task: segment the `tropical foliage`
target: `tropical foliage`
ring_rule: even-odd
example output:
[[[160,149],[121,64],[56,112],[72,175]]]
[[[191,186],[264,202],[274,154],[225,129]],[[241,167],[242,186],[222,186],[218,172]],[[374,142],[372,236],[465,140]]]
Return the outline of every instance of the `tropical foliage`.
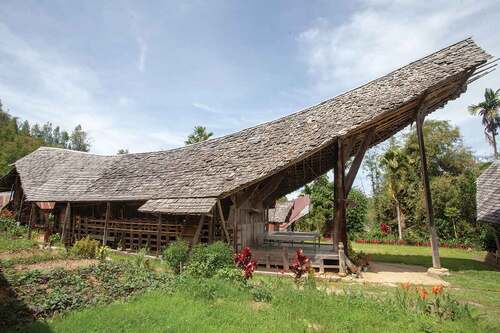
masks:
[[[492,89],[486,88],[484,96],[484,101],[474,105],[469,106],[470,113],[474,115],[478,115],[482,117],[482,124],[483,124],[486,137],[493,149],[495,159],[498,155],[496,138],[500,125],[500,116],[498,112],[500,107],[500,89],[493,91]]]
[[[73,132],[69,133],[58,126],[54,127],[49,121],[41,126],[37,124],[32,125],[26,120],[21,122],[18,118],[12,116],[4,110],[1,101],[0,103],[0,176],[6,173],[10,170],[10,164],[30,153],[41,146],[50,146],[82,151],[89,151],[90,145],[87,133],[82,129],[81,125],[76,126]]]
[[[213,132],[207,132],[207,131],[206,127],[202,126],[195,126],[193,130],[192,134],[189,135],[187,140],[185,142],[186,145],[197,143],[207,140],[213,135]]]

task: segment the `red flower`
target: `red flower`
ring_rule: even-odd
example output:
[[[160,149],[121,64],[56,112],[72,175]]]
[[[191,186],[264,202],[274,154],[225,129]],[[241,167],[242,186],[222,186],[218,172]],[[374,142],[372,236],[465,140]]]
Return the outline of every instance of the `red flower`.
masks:
[[[235,253],[234,257],[234,261],[237,267],[241,268],[243,270],[245,278],[248,279],[252,277],[255,269],[257,265],[257,263],[252,257],[251,249],[249,247],[245,247],[241,252],[237,253]]]

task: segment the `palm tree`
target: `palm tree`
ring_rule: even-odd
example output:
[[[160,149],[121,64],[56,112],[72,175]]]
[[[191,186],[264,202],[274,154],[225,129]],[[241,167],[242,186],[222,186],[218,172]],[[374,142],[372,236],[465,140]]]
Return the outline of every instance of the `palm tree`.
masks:
[[[187,140],[185,142],[186,146],[194,143],[198,143],[206,140],[210,138],[213,134],[212,132],[207,132],[207,131],[206,127],[202,126],[195,126],[192,134],[189,135]]]
[[[469,112],[474,115],[480,115],[482,118],[482,123],[484,127],[485,134],[488,141],[493,148],[494,154],[494,158],[496,159],[498,155],[497,147],[496,142],[496,136],[500,127],[500,116],[498,112],[500,107],[500,88],[495,92],[491,89],[487,88],[484,95],[486,100],[478,104],[469,106]]]
[[[410,163],[409,158],[401,152],[391,139],[390,148],[381,156],[380,165],[386,169],[388,177],[388,188],[391,196],[394,201],[397,215],[398,229],[398,236],[401,241],[403,238],[403,233],[405,226],[405,219],[401,205],[400,199],[403,195],[404,197],[405,187],[403,180]]]

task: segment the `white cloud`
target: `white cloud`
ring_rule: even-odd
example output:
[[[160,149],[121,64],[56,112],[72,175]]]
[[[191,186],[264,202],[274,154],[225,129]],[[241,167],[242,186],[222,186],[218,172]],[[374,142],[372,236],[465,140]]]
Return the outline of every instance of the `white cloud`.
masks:
[[[137,36],[137,38],[136,38],[139,48],[138,67],[139,72],[144,72],[145,68],[147,52],[148,52],[148,46],[145,40],[142,36]]]
[[[320,18],[309,28],[297,37],[310,72],[320,92],[330,92],[334,89],[346,89],[373,79],[449,44],[467,37],[474,31],[467,28],[478,23],[477,14],[481,13],[481,25],[498,21],[498,11],[491,11],[497,2],[493,1],[464,0],[464,1],[359,1],[359,9],[341,25],[333,25],[326,19]]]
[[[211,107],[206,104],[197,102],[195,102],[191,105],[198,109],[214,113],[215,113],[219,112],[215,109]]]
[[[131,151],[138,152],[175,147],[183,143],[179,135],[170,133],[168,129],[163,129],[161,134],[148,134],[132,120],[128,123],[124,115],[130,106],[130,99],[123,96],[109,102],[107,98],[101,97],[110,94],[102,85],[98,73],[87,67],[74,63],[46,49],[36,49],[2,23],[0,21],[0,74],[0,97],[4,103],[17,116],[32,122],[43,123],[49,121],[70,131],[79,123],[88,132],[92,143],[91,152],[105,154],[114,154],[119,148],[127,148]],[[137,115],[136,111],[130,110],[128,115]],[[23,77],[22,85],[15,85]]]

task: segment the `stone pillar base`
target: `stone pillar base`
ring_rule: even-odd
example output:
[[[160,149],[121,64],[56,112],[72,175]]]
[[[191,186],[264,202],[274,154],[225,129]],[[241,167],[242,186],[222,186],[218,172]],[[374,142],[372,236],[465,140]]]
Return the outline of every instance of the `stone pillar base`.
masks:
[[[440,277],[445,276],[449,276],[450,274],[448,269],[444,268],[436,268],[432,267],[428,269],[427,273],[432,276],[436,276]]]

